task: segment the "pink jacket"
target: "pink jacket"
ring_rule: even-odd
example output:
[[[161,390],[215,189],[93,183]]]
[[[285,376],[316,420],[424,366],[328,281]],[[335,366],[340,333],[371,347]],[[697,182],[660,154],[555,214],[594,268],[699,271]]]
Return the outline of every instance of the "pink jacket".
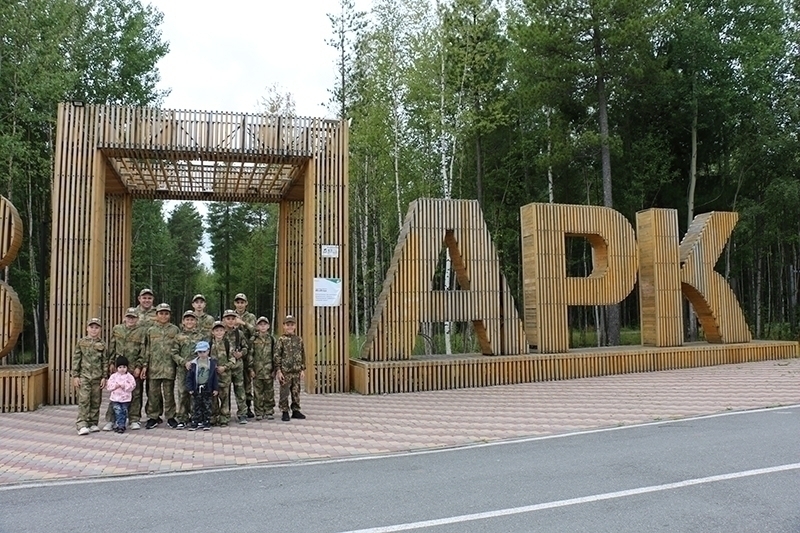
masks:
[[[130,402],[132,398],[132,392],[136,386],[135,378],[129,372],[123,375],[115,372],[109,377],[106,387],[111,392],[110,397],[110,401],[119,402]],[[122,388],[116,389],[115,388],[118,384],[122,384]]]

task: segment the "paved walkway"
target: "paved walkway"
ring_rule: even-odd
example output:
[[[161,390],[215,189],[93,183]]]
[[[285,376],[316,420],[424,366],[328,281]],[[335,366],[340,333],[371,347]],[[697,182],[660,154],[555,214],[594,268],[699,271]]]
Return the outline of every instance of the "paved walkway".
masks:
[[[202,468],[355,456],[464,445],[527,436],[543,435],[723,412],[800,403],[800,359],[793,359],[702,368],[484,388],[374,396],[352,394],[304,395],[302,401],[307,421],[263,421],[200,432],[169,430],[164,424],[153,430],[130,431],[122,435],[107,431],[79,437],[74,430],[76,406],[49,406],[30,413],[0,414],[0,485],[54,480],[188,470]]]

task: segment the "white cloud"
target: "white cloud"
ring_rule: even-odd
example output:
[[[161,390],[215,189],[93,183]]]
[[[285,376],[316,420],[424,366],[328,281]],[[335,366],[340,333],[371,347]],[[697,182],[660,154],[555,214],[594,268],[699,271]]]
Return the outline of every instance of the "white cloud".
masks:
[[[159,88],[172,90],[162,105],[166,108],[181,109],[250,112],[255,110],[267,87],[275,83],[294,95],[299,115],[326,117],[330,115],[325,107],[335,75],[335,51],[324,42],[332,34],[327,14],[338,9],[338,0],[227,0],[151,0],[151,4],[163,13],[162,38],[170,43],[170,52],[158,64],[162,79]]]

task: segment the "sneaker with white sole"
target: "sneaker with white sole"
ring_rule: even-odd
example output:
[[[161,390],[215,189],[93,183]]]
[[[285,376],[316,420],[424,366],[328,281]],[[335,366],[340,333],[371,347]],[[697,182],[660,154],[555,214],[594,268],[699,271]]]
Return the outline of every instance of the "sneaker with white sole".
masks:
[[[114,430],[114,425],[112,422],[108,422],[102,427],[102,431],[111,431],[113,428]]]
[[[141,424],[138,422],[131,422],[130,427],[131,430],[137,430],[141,429]]]
[[[82,427],[77,430],[78,435],[88,435],[90,432],[89,428],[87,427]]]
[[[92,433],[101,431],[100,430],[100,429],[97,425],[93,425],[89,427],[89,431]]]

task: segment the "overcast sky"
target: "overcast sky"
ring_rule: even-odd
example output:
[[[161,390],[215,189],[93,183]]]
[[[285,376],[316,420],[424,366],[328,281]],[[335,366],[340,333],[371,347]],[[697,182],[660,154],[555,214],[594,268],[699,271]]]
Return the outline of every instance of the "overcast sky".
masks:
[[[172,90],[162,107],[173,109],[182,109],[248,112],[257,110],[260,98],[266,94],[266,88],[276,83],[294,96],[298,114],[302,116],[327,117],[331,115],[325,107],[335,74],[335,50],[325,43],[332,33],[327,13],[337,11],[339,0],[150,0],[151,4],[163,13],[162,38],[170,43],[170,52],[158,63],[161,79],[159,88]]]

